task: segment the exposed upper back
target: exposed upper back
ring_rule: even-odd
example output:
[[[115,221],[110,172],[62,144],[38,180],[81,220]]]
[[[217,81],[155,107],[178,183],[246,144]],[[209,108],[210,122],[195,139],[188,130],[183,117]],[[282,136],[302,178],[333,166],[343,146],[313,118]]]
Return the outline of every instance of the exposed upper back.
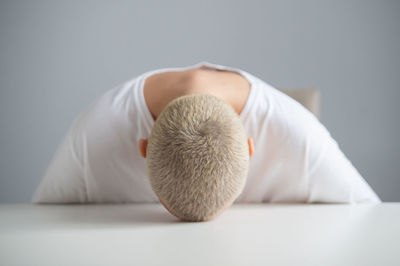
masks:
[[[197,68],[181,71],[173,71],[154,74],[147,77],[144,86],[144,96],[149,109],[152,114],[154,119],[159,115],[167,104],[174,99],[181,96],[196,93],[213,95],[223,100],[232,106],[239,115],[245,105],[250,89],[250,85],[247,79],[238,73],[230,71],[214,70],[203,68]]]

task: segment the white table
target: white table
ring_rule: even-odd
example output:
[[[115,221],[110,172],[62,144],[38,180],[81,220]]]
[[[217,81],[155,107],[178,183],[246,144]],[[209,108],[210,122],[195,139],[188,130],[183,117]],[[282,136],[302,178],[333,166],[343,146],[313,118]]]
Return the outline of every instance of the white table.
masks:
[[[400,203],[386,203],[375,205],[234,205],[214,221],[199,223],[182,223],[171,215],[159,204],[119,205],[0,205],[0,265],[110,265],[257,265],[400,265]]]

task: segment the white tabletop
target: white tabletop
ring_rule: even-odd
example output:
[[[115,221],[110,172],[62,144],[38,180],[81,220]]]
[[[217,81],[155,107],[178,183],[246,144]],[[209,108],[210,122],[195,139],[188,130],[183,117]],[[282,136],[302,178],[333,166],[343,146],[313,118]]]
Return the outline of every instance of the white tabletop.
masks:
[[[234,205],[214,221],[199,223],[187,223],[181,222],[171,215],[159,204],[119,205],[0,205],[0,265],[172,265],[353,265],[400,265],[400,203],[385,203],[376,205]]]

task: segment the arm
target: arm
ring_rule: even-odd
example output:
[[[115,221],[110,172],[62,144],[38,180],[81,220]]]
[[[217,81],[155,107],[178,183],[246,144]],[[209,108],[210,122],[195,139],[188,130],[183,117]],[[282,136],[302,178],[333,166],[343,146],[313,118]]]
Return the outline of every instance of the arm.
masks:
[[[56,151],[50,164],[39,186],[36,190],[32,199],[32,203],[81,203],[87,201],[87,196],[86,187],[82,165],[82,161],[78,156],[77,149],[80,143],[75,140],[72,126],[70,130],[66,135]]]
[[[285,152],[283,157],[289,166],[288,170],[293,176],[297,172],[301,172],[305,182],[306,196],[305,201],[311,203],[317,202],[326,203],[344,203],[381,202],[379,198],[341,150],[326,128],[316,117],[297,102],[277,91],[274,99],[278,104],[274,104],[274,119],[270,127],[275,131],[276,139],[282,139],[281,143],[286,143],[282,146]],[[295,166],[300,167],[297,170]]]
[[[310,170],[309,181],[309,195],[308,202],[335,203],[377,203],[382,202],[369,185],[343,153],[340,149],[336,141],[331,138],[329,134],[328,134],[325,148],[321,153],[313,169]]]

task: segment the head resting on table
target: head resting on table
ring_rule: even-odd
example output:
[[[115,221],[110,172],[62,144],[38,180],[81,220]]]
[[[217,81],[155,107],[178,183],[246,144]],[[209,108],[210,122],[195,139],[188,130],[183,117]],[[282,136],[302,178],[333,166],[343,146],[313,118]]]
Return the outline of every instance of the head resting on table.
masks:
[[[230,206],[243,190],[248,172],[249,158],[252,154],[254,149],[251,139],[247,139],[246,133],[238,115],[230,105],[214,96],[206,94],[191,94],[176,98],[167,105],[156,120],[148,140],[141,139],[139,150],[143,157],[147,158],[147,171],[152,189],[169,212],[184,221],[207,221],[213,219]]]

